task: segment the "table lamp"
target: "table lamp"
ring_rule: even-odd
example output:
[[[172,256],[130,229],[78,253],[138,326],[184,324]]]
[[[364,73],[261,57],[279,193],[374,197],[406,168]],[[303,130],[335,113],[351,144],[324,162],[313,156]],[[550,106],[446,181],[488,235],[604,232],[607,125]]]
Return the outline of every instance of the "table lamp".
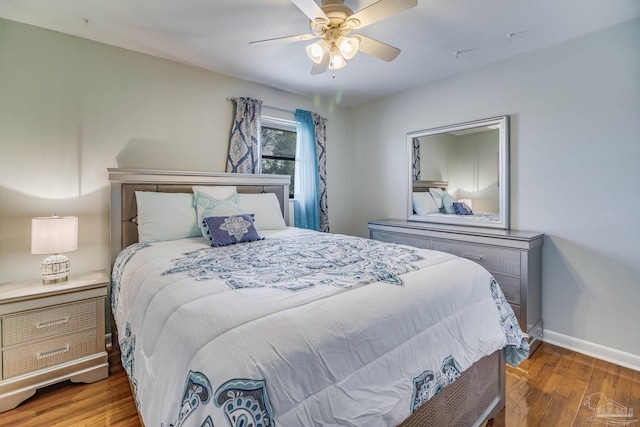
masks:
[[[70,269],[70,260],[64,255],[59,255],[62,253],[77,250],[77,232],[78,220],[76,216],[62,217],[55,215],[51,217],[40,217],[32,218],[31,227],[31,254],[54,254],[44,259],[41,265],[41,271],[43,278],[43,284],[49,284],[61,282],[68,280],[68,273]]]

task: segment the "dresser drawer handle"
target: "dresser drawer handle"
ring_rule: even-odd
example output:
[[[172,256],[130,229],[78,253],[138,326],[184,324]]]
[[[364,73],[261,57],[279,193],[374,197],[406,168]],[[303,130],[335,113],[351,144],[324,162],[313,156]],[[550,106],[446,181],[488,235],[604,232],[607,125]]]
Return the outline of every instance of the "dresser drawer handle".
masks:
[[[477,261],[482,261],[483,257],[482,255],[478,255],[472,254],[464,253],[463,252],[462,257],[472,260]]]
[[[38,323],[36,325],[36,329],[40,329],[54,326],[64,324],[69,322],[69,317],[64,317],[64,318],[48,322]]]
[[[38,353],[36,357],[39,360],[46,358],[51,357],[68,352],[70,350],[70,346],[68,344],[66,347],[56,350],[45,353]]]

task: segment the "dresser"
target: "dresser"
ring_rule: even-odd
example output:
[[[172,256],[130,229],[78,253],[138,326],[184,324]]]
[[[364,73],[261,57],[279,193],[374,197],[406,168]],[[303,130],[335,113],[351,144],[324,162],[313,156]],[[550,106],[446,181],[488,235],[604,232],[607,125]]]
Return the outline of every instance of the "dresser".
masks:
[[[109,278],[104,270],[72,275],[66,282],[44,285],[41,278],[37,280],[0,284],[0,327],[1,347],[0,412],[12,409],[34,394],[37,389],[65,380],[76,382],[93,382],[108,377],[108,358],[105,348],[105,303]]]
[[[381,241],[408,245],[420,248],[436,250],[467,258],[485,267],[495,278],[513,309],[523,331],[528,334],[532,352],[537,348],[542,340],[543,328],[541,313],[541,251],[544,233],[444,225],[396,220],[376,220],[368,222],[370,238]]]

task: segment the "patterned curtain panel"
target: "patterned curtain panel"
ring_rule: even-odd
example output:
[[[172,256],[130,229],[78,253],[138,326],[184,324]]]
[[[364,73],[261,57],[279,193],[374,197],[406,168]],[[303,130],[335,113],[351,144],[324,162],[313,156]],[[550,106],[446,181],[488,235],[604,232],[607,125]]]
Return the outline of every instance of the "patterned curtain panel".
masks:
[[[243,98],[232,98],[236,103],[236,113],[232,128],[226,172],[256,174],[261,172],[260,151],[261,113],[262,101],[255,99],[241,97]]]
[[[316,143],[317,157],[319,176],[319,202],[320,216],[319,231],[328,233],[330,230],[328,212],[327,196],[326,163],[326,127],[327,119],[322,117],[316,113],[312,113],[314,125]]]
[[[412,138],[413,148],[413,154],[412,171],[413,181],[419,181],[421,173],[420,164],[420,143],[418,138]]]

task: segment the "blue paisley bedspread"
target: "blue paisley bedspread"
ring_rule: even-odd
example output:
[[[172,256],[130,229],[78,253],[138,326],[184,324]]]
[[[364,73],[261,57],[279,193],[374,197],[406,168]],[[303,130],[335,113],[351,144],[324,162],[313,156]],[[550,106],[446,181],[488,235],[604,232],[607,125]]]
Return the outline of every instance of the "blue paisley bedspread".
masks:
[[[112,307],[118,330],[123,364],[131,380],[139,412],[147,426],[241,427],[336,425],[363,426],[395,426],[454,380],[477,360],[507,345],[507,360],[515,365],[528,355],[528,345],[499,286],[486,270],[470,261],[447,254],[351,237],[291,229],[267,234],[265,240],[211,249],[202,238],[130,246],[120,254],[112,274]]]

